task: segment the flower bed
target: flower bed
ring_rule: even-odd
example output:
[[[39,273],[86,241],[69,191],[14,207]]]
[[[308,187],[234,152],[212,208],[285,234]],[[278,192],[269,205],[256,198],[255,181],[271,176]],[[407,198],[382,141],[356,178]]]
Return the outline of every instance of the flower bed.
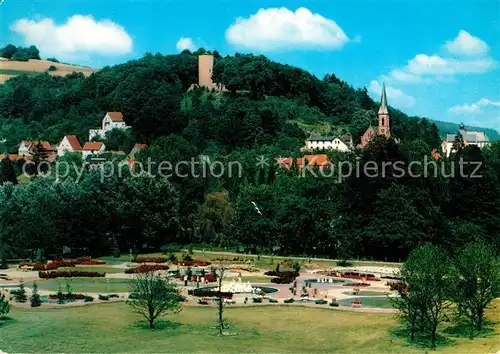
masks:
[[[85,300],[86,298],[86,296],[82,294],[76,293],[77,294],[69,293],[68,293],[60,295],[63,301],[64,300]],[[48,297],[49,300],[58,300],[59,298],[57,294],[50,294]]]
[[[350,283],[346,284],[343,284],[343,286],[360,287],[367,287],[371,285],[367,283],[353,283],[349,284]]]
[[[207,266],[211,264],[210,262],[201,261],[197,261],[195,260],[193,261],[174,261],[173,264],[180,266],[200,267],[202,267]]]
[[[73,267],[77,265],[101,265],[106,264],[106,261],[100,260],[94,260],[87,257],[83,257],[75,260],[56,260],[46,264],[34,263],[21,263],[18,268],[28,267],[32,267],[34,271],[41,271],[54,270],[61,267]]]
[[[43,279],[51,279],[65,277],[105,277],[105,273],[94,272],[88,271],[53,271],[49,272],[45,271],[40,271],[39,273],[39,277]]]
[[[138,257],[134,259],[133,258],[132,262],[137,263],[148,263],[146,262],[153,263],[165,263],[166,261],[166,259],[165,258],[157,257]]]
[[[19,266],[19,268],[30,267],[35,271],[52,270],[54,270],[58,268],[58,265],[56,264],[51,263],[47,264],[29,263],[21,263]]]
[[[169,268],[170,267],[166,265],[157,264],[153,265],[141,265],[137,267],[125,270],[125,273],[128,274],[145,273],[153,271],[164,270],[168,270]]]

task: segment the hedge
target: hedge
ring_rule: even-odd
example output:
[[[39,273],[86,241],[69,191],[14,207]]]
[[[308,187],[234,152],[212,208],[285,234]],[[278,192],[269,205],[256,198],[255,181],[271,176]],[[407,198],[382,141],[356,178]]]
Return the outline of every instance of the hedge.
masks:
[[[133,268],[124,270],[126,274],[128,274],[145,273],[153,271],[163,270],[167,270],[170,268],[166,265],[157,264],[153,265],[143,265]]]

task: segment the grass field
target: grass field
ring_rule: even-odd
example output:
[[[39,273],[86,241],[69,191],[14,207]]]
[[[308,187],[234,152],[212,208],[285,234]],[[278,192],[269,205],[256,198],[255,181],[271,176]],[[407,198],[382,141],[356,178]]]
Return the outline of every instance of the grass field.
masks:
[[[390,330],[397,325],[391,315],[383,314],[347,312],[297,307],[271,307],[227,308],[224,315],[231,326],[228,330],[233,336],[218,337],[214,328],[216,308],[185,307],[181,313],[166,317],[172,322],[163,322],[155,331],[147,330],[143,321],[125,303],[115,303],[60,309],[12,309],[10,317],[0,329],[0,349],[10,353],[15,352],[36,353],[51,352],[98,352],[102,353],[151,352],[260,353],[270,352],[305,353],[425,353],[426,349],[409,345],[404,339],[394,336]],[[447,344],[438,348],[438,352],[463,353],[496,353],[500,347],[496,337],[491,336],[471,341],[465,338],[449,338]],[[496,312],[488,311],[489,317],[498,316],[498,308]],[[499,334],[498,326],[495,334]]]
[[[71,278],[67,280],[64,278],[57,279],[41,280],[37,282],[39,288],[43,290],[57,291],[61,285],[64,292],[67,283],[71,285],[73,292],[102,293],[109,293],[130,292],[130,280],[126,279],[100,278]]]
[[[26,71],[17,70],[9,69],[0,69],[0,75],[11,75],[18,76],[26,74],[26,75],[31,76],[37,75],[41,73],[40,72]]]

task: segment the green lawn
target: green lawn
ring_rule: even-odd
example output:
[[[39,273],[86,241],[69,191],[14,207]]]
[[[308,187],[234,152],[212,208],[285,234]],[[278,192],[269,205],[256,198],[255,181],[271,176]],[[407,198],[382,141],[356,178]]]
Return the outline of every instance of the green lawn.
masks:
[[[167,317],[171,322],[162,324],[156,331],[147,330],[140,318],[125,303],[114,303],[59,309],[12,309],[10,317],[0,329],[0,349],[9,353],[18,352],[31,353],[58,352],[73,353],[77,352],[122,353],[198,352],[211,353],[268,353],[272,352],[305,353],[423,353],[427,350],[409,345],[406,341],[391,334],[390,330],[397,324],[390,314],[359,313],[299,307],[271,306],[226,309],[225,316],[231,327],[228,331],[234,336],[218,337],[213,327],[216,319],[216,308],[186,307],[181,313]],[[440,347],[438,351],[461,353],[493,353],[499,350],[497,338],[490,336],[472,341],[462,338],[451,339],[447,345]]]
[[[57,291],[60,285],[65,289],[67,281],[71,285],[73,292],[105,293],[130,292],[130,280],[126,279],[100,278],[59,278],[57,279],[41,280],[37,283],[40,289],[44,290]],[[28,284],[29,287],[32,284]]]
[[[390,299],[386,297],[380,297],[362,298],[356,297],[352,299],[345,299],[337,301],[342,305],[345,306],[350,306],[353,299],[361,301],[363,307],[367,307],[388,308],[393,308],[392,303]]]

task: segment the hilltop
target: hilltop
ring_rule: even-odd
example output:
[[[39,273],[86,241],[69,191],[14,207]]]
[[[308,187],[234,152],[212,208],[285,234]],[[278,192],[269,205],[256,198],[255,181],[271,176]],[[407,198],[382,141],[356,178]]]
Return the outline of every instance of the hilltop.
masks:
[[[46,72],[53,76],[65,76],[75,72],[82,73],[86,76],[88,76],[97,70],[95,70],[90,68],[68,64],[61,63],[45,60],[30,59],[27,61],[21,61],[11,60],[4,58],[0,58],[0,84],[2,84],[6,81],[16,76],[25,75],[31,76]]]

